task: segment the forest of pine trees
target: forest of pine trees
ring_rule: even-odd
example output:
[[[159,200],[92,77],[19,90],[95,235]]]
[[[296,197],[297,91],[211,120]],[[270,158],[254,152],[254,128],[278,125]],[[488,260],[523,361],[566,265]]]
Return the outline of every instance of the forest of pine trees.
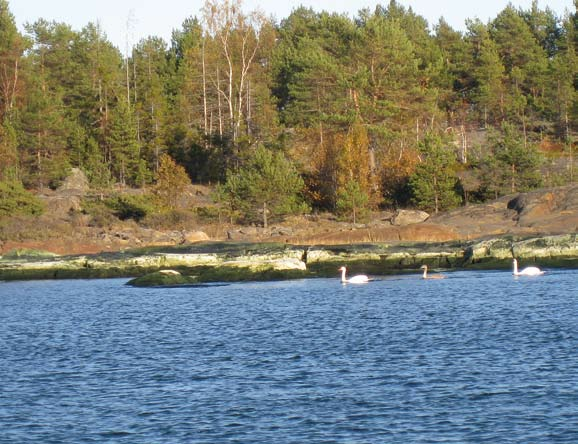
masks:
[[[171,171],[185,172],[192,183],[216,185],[218,200],[231,210],[230,215],[251,220],[262,206],[274,215],[315,210],[352,213],[354,219],[369,208],[411,206],[433,212],[539,187],[563,185],[574,181],[574,156],[578,124],[578,12],[559,17],[534,3],[528,11],[507,6],[491,21],[467,20],[467,32],[457,32],[442,20],[435,25],[393,0],[372,10],[360,10],[355,18],[300,7],[277,24],[259,11],[245,13],[240,0],[206,0],[198,17],[186,18],[169,43],[153,36],[143,39],[124,56],[93,22],[76,31],[64,23],[42,20],[27,24],[24,34],[18,31],[7,0],[0,1],[0,190],[17,187],[35,191],[57,187],[73,167],[83,170],[96,190],[114,187],[159,189],[157,182]]]

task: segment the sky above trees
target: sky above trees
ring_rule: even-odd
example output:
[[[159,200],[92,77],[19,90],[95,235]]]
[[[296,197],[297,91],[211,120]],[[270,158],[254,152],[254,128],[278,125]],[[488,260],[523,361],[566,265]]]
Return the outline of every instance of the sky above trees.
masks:
[[[165,0],[161,3],[150,0],[87,0],[80,3],[76,0],[52,0],[48,2],[40,2],[36,0],[9,0],[10,11],[14,14],[17,25],[21,33],[26,22],[32,23],[41,18],[69,24],[74,30],[79,30],[89,22],[98,23],[111,42],[122,51],[132,46],[142,39],[151,36],[160,37],[169,43],[173,29],[179,29],[185,19],[191,16],[199,16],[203,0]],[[529,9],[533,0],[485,0],[481,2],[472,2],[460,0],[405,0],[398,3],[404,6],[413,8],[414,12],[426,18],[430,25],[435,24],[442,16],[455,30],[465,30],[465,20],[469,18],[478,18],[483,22],[494,18],[509,2],[517,8]],[[277,1],[245,0],[244,4],[247,11],[260,8],[268,15],[272,15],[279,21],[289,16],[292,10],[302,5],[313,8],[316,12],[324,11],[342,13],[354,16],[363,8],[374,9],[376,5],[388,6],[389,0],[293,0]],[[574,9],[573,0],[540,0],[537,5],[541,8],[550,8],[559,16],[563,15],[567,8],[571,13]]]

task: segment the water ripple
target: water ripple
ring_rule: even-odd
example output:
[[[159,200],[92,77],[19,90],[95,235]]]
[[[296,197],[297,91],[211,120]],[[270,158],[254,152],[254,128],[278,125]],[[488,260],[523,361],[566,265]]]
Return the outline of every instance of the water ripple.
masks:
[[[436,284],[411,277],[385,278],[364,286],[343,286],[335,279],[328,279],[150,290],[125,287],[124,280],[64,281],[0,283],[0,343],[3,353],[0,363],[0,443],[305,443],[578,443],[578,390],[575,380],[578,369],[578,312],[575,300],[577,270],[552,272],[539,279],[515,279],[507,272],[455,272]]]

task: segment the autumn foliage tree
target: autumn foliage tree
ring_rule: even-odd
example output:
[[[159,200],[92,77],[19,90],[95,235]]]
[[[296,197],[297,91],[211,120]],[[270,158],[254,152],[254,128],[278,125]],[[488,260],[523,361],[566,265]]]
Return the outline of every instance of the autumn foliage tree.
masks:
[[[177,164],[168,154],[164,153],[159,156],[159,167],[155,177],[156,181],[153,191],[156,196],[161,207],[173,210],[179,208],[179,199],[191,184],[191,182],[183,166]]]
[[[374,195],[377,191],[375,181],[373,176],[372,163],[369,147],[369,139],[366,127],[360,121],[356,121],[349,129],[344,137],[341,141],[341,145],[337,156],[337,181],[338,189],[344,188],[346,184],[352,181],[356,182],[359,186],[360,190],[368,196]]]

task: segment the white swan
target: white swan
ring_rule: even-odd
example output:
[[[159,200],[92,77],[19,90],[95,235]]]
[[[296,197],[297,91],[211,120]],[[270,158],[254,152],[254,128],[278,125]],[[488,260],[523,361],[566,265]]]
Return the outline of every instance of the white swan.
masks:
[[[516,259],[514,257],[513,262],[513,275],[518,276],[536,276],[544,274],[544,271],[543,271],[537,267],[529,266],[531,267],[526,267],[520,271],[518,271],[518,263]]]
[[[424,264],[419,268],[424,270],[423,275],[423,279],[445,279],[446,277],[445,275],[441,274],[437,274],[429,275],[427,274],[428,270],[428,269],[427,265]]]
[[[341,271],[341,282],[344,283],[366,283],[370,281],[369,277],[366,275],[356,275],[348,279],[346,277],[346,268],[347,267],[343,266],[339,268],[339,271]]]

